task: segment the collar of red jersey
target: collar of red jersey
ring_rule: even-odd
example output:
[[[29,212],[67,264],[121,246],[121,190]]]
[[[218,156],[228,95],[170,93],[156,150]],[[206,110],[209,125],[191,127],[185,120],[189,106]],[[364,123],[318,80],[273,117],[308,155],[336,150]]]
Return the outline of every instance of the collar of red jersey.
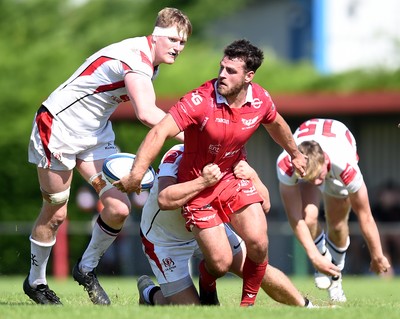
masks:
[[[214,86],[215,91],[216,95],[216,101],[218,104],[222,104],[223,103],[229,106],[229,104],[225,97],[218,93],[217,88],[217,82],[219,81],[215,81]],[[254,101],[252,93],[252,86],[253,85],[249,84],[246,95],[246,99],[245,103],[251,102],[249,103],[251,103]]]

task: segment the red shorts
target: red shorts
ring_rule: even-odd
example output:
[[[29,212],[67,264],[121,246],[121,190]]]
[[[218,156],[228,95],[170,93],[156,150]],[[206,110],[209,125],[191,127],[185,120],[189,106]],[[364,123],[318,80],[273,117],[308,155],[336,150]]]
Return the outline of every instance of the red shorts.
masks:
[[[210,200],[209,198],[205,199],[200,196],[192,200],[187,204],[183,206],[183,210],[182,214],[186,222],[186,227],[189,231],[195,226],[199,228],[210,228],[218,225],[222,223],[230,222],[230,215],[248,205],[255,203],[262,203],[263,200],[250,180],[233,179],[217,184],[218,191],[216,197]]]

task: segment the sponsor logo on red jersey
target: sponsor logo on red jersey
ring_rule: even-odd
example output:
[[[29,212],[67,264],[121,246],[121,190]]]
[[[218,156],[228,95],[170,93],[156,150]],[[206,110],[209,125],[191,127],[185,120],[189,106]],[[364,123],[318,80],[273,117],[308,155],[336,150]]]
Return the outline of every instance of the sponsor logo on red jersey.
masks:
[[[252,100],[252,105],[255,109],[259,109],[262,106],[263,102],[258,98],[254,98],[253,102]]]
[[[256,123],[258,119],[258,116],[255,117],[251,119],[246,119],[242,118],[242,124],[248,127],[253,127]]]

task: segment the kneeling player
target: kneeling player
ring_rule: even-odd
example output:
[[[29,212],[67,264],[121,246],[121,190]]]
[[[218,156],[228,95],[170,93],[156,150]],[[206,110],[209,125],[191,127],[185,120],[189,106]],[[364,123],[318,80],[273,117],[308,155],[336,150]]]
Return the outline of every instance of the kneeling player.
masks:
[[[216,291],[212,293],[206,292],[199,284],[200,297],[190,276],[189,262],[192,257],[202,258],[201,250],[191,232],[186,231],[184,219],[181,215],[181,206],[204,189],[217,183],[220,178],[220,172],[218,166],[213,164],[207,165],[197,179],[183,183],[177,185],[177,173],[183,150],[183,145],[179,144],[170,149],[164,156],[161,162],[157,178],[142,212],[141,227],[142,242],[144,251],[160,286],[156,286],[147,275],[138,278],[138,286],[140,297],[139,303],[151,305],[179,304],[212,305],[220,305]],[[288,305],[313,307],[310,301],[302,296],[287,276],[275,267],[268,265],[262,282],[262,289],[272,298],[276,301]],[[225,227],[234,257],[230,271],[241,277],[246,251],[243,240],[226,224]],[[234,172],[237,177],[244,179],[251,179],[264,200],[263,207],[267,213],[270,207],[268,190],[258,177],[255,171],[245,161],[241,161],[234,167]],[[203,261],[199,267],[204,267]]]

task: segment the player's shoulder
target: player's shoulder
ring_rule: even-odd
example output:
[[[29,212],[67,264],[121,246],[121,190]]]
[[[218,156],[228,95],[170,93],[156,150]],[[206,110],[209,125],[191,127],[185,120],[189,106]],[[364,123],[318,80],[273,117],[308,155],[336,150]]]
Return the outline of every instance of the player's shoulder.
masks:
[[[215,89],[214,87],[215,80],[210,80],[205,82],[198,87],[192,90],[187,93],[181,98],[179,102],[187,106],[190,106],[190,110],[197,112],[203,108],[200,106],[205,106],[211,100],[215,97]]]
[[[206,81],[197,88],[191,91],[194,92],[198,92],[198,94],[206,97],[210,96],[215,90],[215,83],[217,80],[218,79],[214,79]]]
[[[263,87],[257,83],[252,82],[251,86],[252,88],[253,104],[258,105],[260,104],[264,106],[269,108],[271,107],[275,108],[275,106],[272,98],[268,91]],[[260,108],[259,106],[256,108]]]
[[[151,54],[149,45],[146,37],[135,37],[133,38],[127,38],[109,45],[97,52],[97,55],[106,56],[113,59],[118,60],[122,62],[143,62],[149,65],[152,63],[149,63]]]
[[[167,151],[164,155],[161,160],[161,164],[174,164],[180,161],[182,155],[184,150],[184,144],[176,144]]]

